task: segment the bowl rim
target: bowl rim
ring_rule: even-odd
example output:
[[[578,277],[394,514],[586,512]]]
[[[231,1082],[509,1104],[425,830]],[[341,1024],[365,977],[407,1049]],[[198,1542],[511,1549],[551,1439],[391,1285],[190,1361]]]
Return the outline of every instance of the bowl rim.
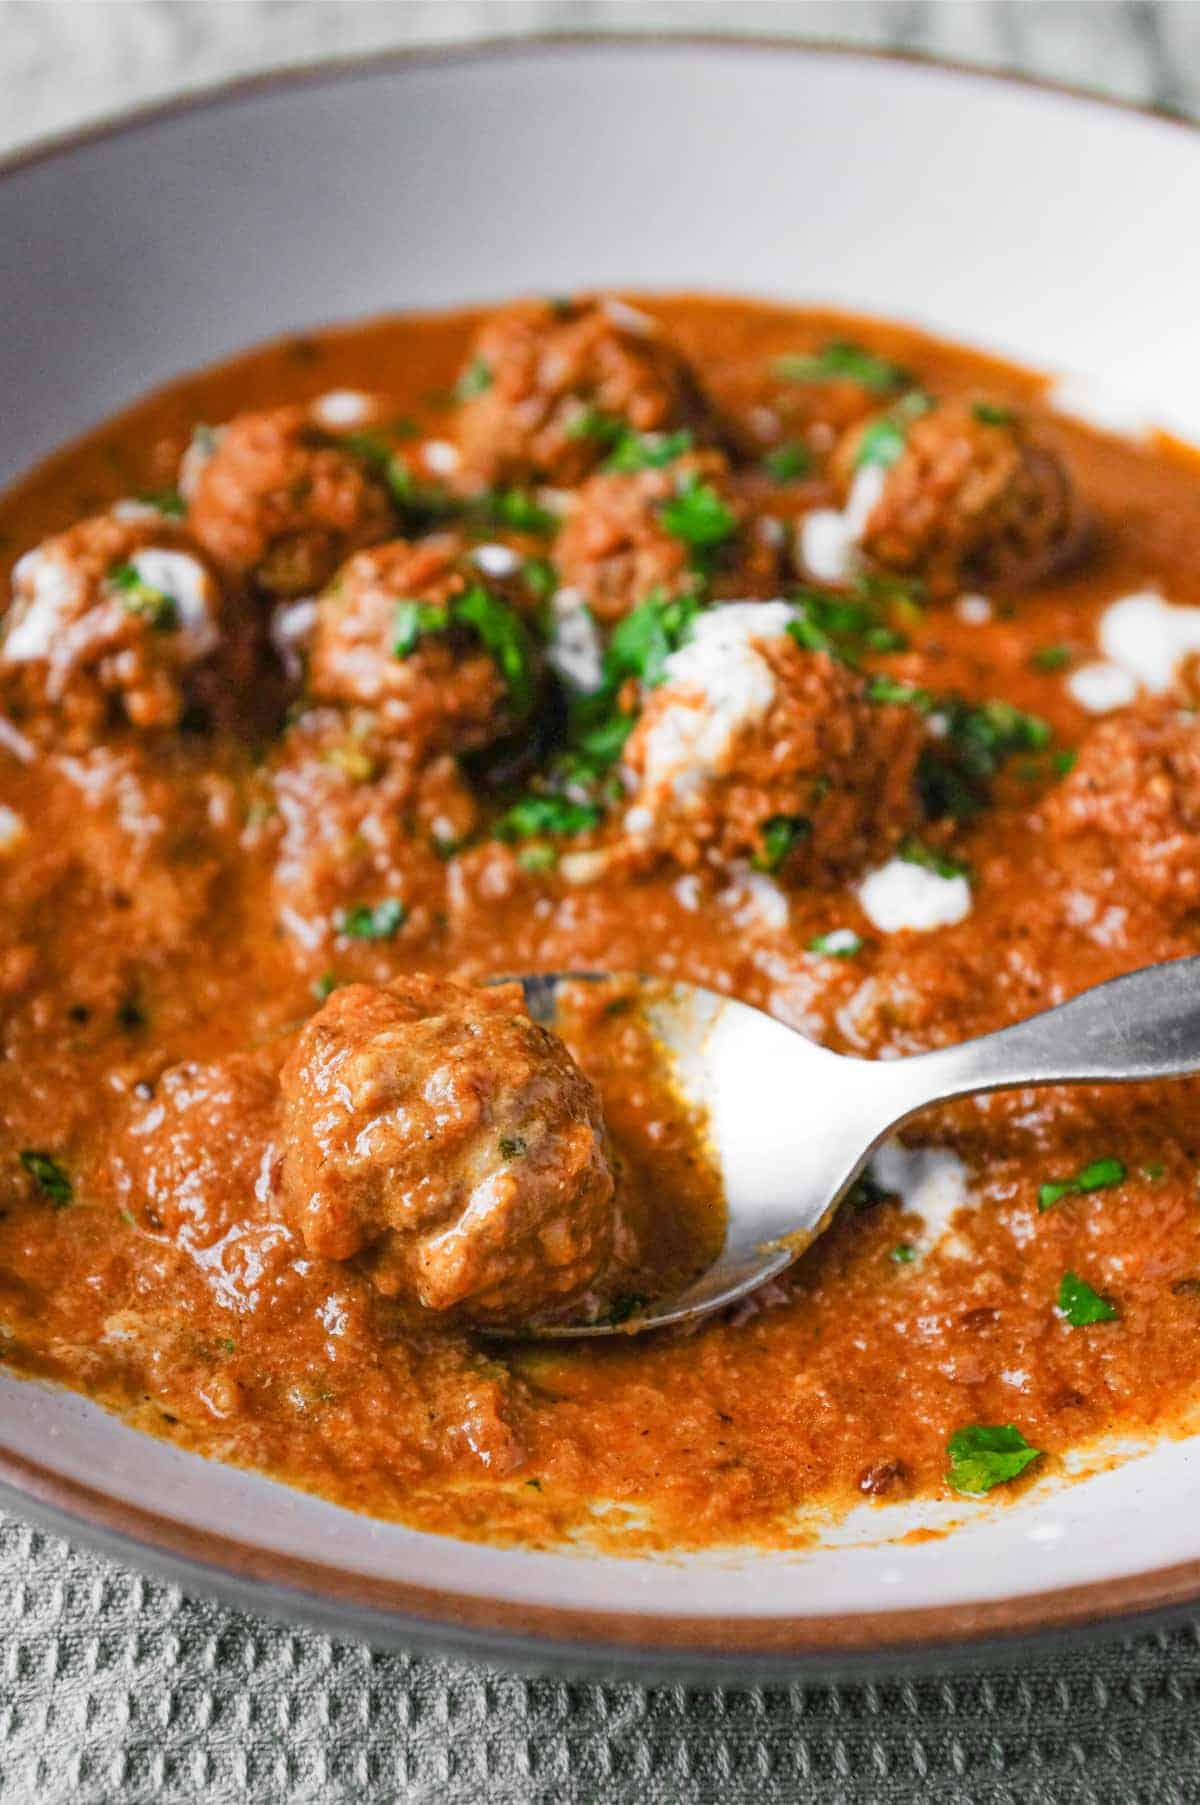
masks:
[[[230,1604],[371,1642],[536,1667],[644,1675],[649,1672],[746,1683],[804,1672],[830,1675],[932,1667],[951,1655],[977,1662],[1092,1634],[1122,1635],[1170,1623],[1188,1614],[1200,1597],[1200,1560],[1014,1597],[896,1610],[803,1617],[654,1614],[538,1604],[366,1576],[210,1533],[67,1477],[0,1444],[0,1504],[54,1532]],[[103,117],[80,127],[47,135],[0,156],[0,186],[48,162],[191,115],[311,87],[334,86],[430,68],[455,67],[549,52],[580,57],[612,48],[651,55],[698,49],[719,56],[774,52],[928,71],[1028,92],[1200,135],[1200,122],[1174,110],[1093,92],[1084,86],[902,49],[765,34],[655,30],[494,35],[467,43],[406,46],[272,67]]]

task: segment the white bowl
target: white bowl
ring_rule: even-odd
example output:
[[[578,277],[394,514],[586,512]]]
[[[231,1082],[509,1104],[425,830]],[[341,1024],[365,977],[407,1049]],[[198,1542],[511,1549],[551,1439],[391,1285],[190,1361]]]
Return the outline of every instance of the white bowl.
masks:
[[[10,164],[0,183],[4,333],[0,333],[0,476],[6,476],[151,385],[284,329],[387,310],[592,285],[733,290],[837,303],[918,322],[1044,368],[1083,374],[1103,400],[1200,437],[1200,243],[1183,200],[1200,192],[1200,135],[1178,125],[1069,94],[911,62],[764,44],[633,41],[545,44],[396,59],[249,84],[53,146]],[[13,1507],[196,1586],[375,1638],[538,1656],[644,1662],[746,1677],[757,1669],[911,1659],[921,1649],[1056,1630],[1183,1605],[1200,1595],[1200,1443],[1167,1442],[1074,1485],[1044,1481],[1012,1504],[866,1508],[812,1553],[626,1560],[469,1546],[364,1518],[142,1437],[75,1396],[0,1377],[0,1472]],[[906,1530],[960,1522],[947,1538],[898,1541]]]

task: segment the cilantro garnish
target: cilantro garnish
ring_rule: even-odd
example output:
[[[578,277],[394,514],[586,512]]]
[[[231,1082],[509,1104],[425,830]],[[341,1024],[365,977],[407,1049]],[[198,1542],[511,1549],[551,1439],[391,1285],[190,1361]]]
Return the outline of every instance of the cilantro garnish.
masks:
[[[761,848],[751,859],[752,867],[760,872],[773,873],[780,868],[797,842],[811,833],[811,822],[803,816],[776,815],[767,819],[761,826]]]
[[[551,794],[530,793],[514,802],[497,821],[495,831],[497,837],[507,840],[527,839],[544,834],[572,835],[584,832],[595,826],[601,818],[602,811],[596,804],[575,802],[565,797]]]
[[[324,1002],[338,986],[340,981],[335,972],[329,969],[313,982],[311,988],[313,996],[319,1001]]]
[[[773,368],[779,377],[789,382],[811,383],[841,380],[854,382],[874,392],[886,393],[906,387],[911,380],[909,373],[898,365],[848,341],[830,341],[816,353],[788,355],[776,359]]]
[[[660,515],[663,525],[670,534],[680,540],[694,552],[702,553],[712,550],[727,540],[737,527],[737,518],[721,499],[713,485],[701,479],[697,473],[691,472],[682,480],[674,496],[661,506]]]
[[[517,613],[481,586],[476,584],[444,605],[405,599],[397,602],[393,618],[393,653],[401,660],[411,655],[424,635],[463,626],[474,632],[503,675],[514,710],[522,716],[528,713],[534,701],[533,652],[527,629]]]
[[[976,813],[986,803],[990,782],[1009,758],[1019,752],[1041,753],[1048,747],[1052,733],[1047,723],[1001,699],[971,705],[952,698],[937,703],[936,711],[946,725],[942,740],[924,749],[917,774],[924,810],[931,819],[949,816],[961,819]]]
[[[949,1464],[946,1479],[955,1490],[968,1495],[983,1495],[996,1485],[1015,1478],[1043,1453],[1032,1446],[1014,1425],[970,1425],[955,1431],[949,1438],[947,1446]]]
[[[1037,648],[1031,653],[1029,661],[1032,668],[1045,672],[1053,672],[1061,669],[1070,664],[1073,654],[1070,647],[1059,644]]]
[[[526,586],[539,601],[547,600],[558,587],[558,577],[555,567],[549,560],[541,558],[529,558],[524,561],[521,568],[521,574]]]
[[[881,603],[865,585],[860,585],[854,596],[834,595],[815,589],[807,588],[794,592],[790,598],[796,614],[788,627],[789,634],[802,649],[825,652],[851,666],[856,666],[862,651],[887,651],[903,649],[907,643],[904,635],[894,630],[882,617]]]
[[[559,518],[549,509],[540,504],[524,490],[516,487],[500,491],[486,491],[473,502],[494,522],[513,530],[535,534],[543,534],[555,531]]]
[[[335,924],[339,932],[350,938],[365,940],[384,940],[392,938],[407,918],[407,906],[400,898],[385,898],[377,904],[361,904],[337,914]]]
[[[157,512],[169,518],[182,518],[186,511],[185,501],[176,487],[168,487],[163,489],[139,492],[136,499],[144,505],[154,508]]]
[[[605,659],[605,686],[615,690],[624,678],[634,675],[648,688],[663,682],[666,658],[686,640],[699,605],[691,593],[671,598],[657,591],[621,620],[614,631]]]
[[[972,416],[980,423],[995,426],[1003,426],[1011,424],[1014,418],[1013,410],[1009,407],[985,401],[977,401],[972,406]]]
[[[565,430],[568,437],[575,439],[588,439],[604,444],[612,444],[621,439],[629,430],[621,419],[605,414],[592,403],[587,403],[568,421]]]
[[[421,638],[427,634],[446,630],[450,623],[450,612],[448,606],[412,600],[401,600],[396,603],[393,618],[393,655],[399,659],[407,659],[416,648]]]
[[[927,714],[934,708],[934,699],[927,690],[905,683],[886,674],[877,674],[868,678],[866,692],[868,701],[879,704],[898,704],[912,707],[922,714]]]
[[[896,1244],[890,1251],[889,1258],[896,1264],[906,1264],[914,1262],[916,1258],[916,1250],[911,1244],[905,1243]]]
[[[557,863],[558,854],[552,846],[542,842],[533,841],[519,848],[515,856],[519,867],[530,874],[540,874],[552,869]]]
[[[1115,1306],[1074,1273],[1069,1271],[1062,1276],[1057,1298],[1057,1308],[1071,1327],[1081,1327],[1118,1318],[1119,1312]]]
[[[764,455],[761,461],[764,472],[779,484],[787,483],[809,473],[813,466],[812,454],[805,445],[792,441],[779,446]]]
[[[606,471],[631,474],[649,469],[663,468],[691,450],[693,445],[693,436],[686,428],[671,432],[641,433],[625,427],[603,467]]]
[[[1063,1196],[1088,1193],[1121,1184],[1126,1176],[1126,1168],[1120,1160],[1110,1156],[1091,1162],[1072,1178],[1045,1182],[1038,1189],[1038,1211],[1051,1209]]]
[[[492,371],[486,361],[477,357],[470,363],[456,382],[453,393],[456,400],[462,402],[473,398],[483,393],[490,388],[494,380]]]
[[[817,935],[807,943],[807,950],[820,956],[847,959],[854,957],[862,950],[864,943],[862,938],[856,931],[846,928],[841,928]]]
[[[527,1143],[523,1137],[515,1136],[501,1136],[498,1143],[500,1152],[504,1158],[509,1159],[523,1157],[528,1151]]]
[[[917,865],[947,879],[969,875],[968,867],[951,857],[928,847],[913,835],[906,835],[897,848],[897,856],[905,862]]]
[[[179,611],[176,599],[164,591],[146,582],[132,563],[118,563],[109,568],[108,579],[111,586],[119,592],[123,608],[127,613],[145,619],[153,631],[171,631],[179,625]]]
[[[73,1199],[73,1186],[70,1178],[61,1164],[50,1153],[40,1150],[24,1150],[19,1153],[21,1164],[34,1180],[39,1190],[58,1208],[68,1205]]]
[[[855,470],[870,466],[887,469],[897,462],[903,452],[910,424],[933,408],[932,399],[922,391],[915,390],[903,397],[883,415],[870,423],[863,432],[854,461]]]

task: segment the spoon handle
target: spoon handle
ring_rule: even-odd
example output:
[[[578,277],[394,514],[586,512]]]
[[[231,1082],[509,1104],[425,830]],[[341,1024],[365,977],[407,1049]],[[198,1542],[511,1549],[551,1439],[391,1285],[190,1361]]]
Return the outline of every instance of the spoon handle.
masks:
[[[1180,1076],[1200,1071],[1200,955],[1140,969],[1091,988],[1068,1002],[986,1036],[896,1062],[912,1081],[912,1101],[905,1114],[929,1102],[983,1091],[1068,1082],[1124,1082]]]

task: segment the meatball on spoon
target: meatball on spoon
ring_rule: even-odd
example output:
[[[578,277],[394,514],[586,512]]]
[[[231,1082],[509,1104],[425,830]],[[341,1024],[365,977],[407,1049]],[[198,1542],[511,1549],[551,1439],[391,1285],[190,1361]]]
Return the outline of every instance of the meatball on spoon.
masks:
[[[786,1269],[826,1227],[885,1135],[928,1106],[971,1094],[1049,1084],[1129,1082],[1183,1076],[1200,1070],[1200,956],[1144,968],[1087,990],[1071,1001],[986,1036],[918,1055],[877,1062],[847,1057],[820,1047],[761,1011],[697,987],[647,979],[641,983],[640,1008],[671,1059],[680,1090],[708,1119],[711,1155],[719,1167],[728,1211],[724,1246],[718,1258],[688,1287],[613,1320],[528,1329],[529,1334],[578,1337],[633,1332],[696,1320],[742,1298]],[[525,1001],[533,1018],[553,1027],[561,976],[524,978]]]

